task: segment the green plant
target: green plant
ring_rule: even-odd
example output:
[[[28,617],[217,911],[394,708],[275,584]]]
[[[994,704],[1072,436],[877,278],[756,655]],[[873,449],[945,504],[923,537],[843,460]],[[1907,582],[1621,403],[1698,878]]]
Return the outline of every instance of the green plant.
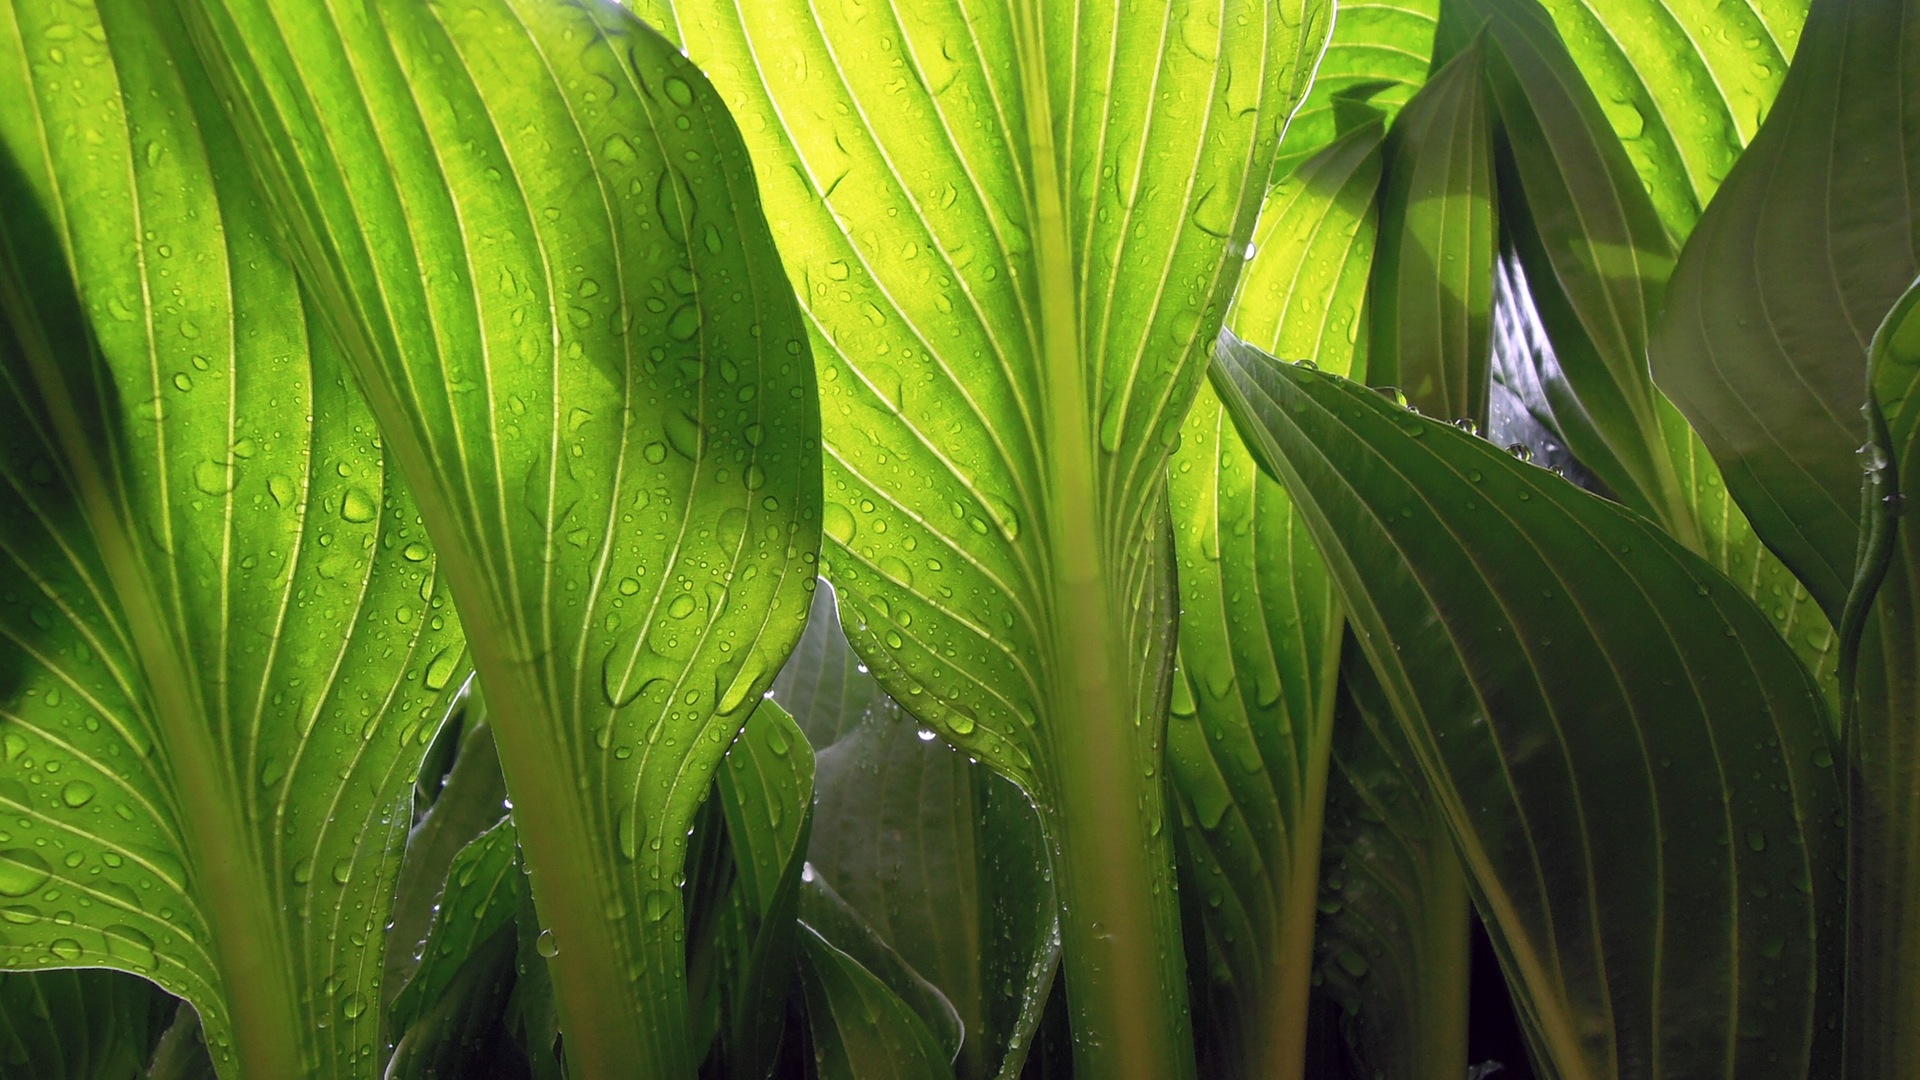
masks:
[[[1504,1015],[1468,974],[1474,922],[1486,927],[1536,1074],[1899,1077],[1920,1054],[1914,865],[1920,548],[1899,513],[1920,463],[1920,228],[1913,213],[1920,7],[1908,0],[1765,4],[1555,0],[873,3],[550,0],[11,0],[0,29],[0,621],[0,1077],[1456,1077],[1469,1066],[1469,1017]]]

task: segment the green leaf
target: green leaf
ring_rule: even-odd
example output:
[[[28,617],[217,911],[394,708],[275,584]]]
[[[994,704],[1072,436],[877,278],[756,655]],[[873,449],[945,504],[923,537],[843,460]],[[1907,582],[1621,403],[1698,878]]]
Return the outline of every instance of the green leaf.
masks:
[[[1743,586],[1823,681],[1833,673],[1837,658],[1825,616],[1779,559],[1766,549],[1732,498],[1707,448],[1653,382],[1647,355],[1654,314],[1663,302],[1674,249],[1619,139],[1608,126],[1602,104],[1582,79],[1557,31],[1534,0],[1471,0],[1460,10],[1489,19],[1490,81],[1503,125],[1501,199],[1510,242],[1508,281],[1528,292],[1552,349],[1536,371],[1556,430],[1582,465],[1591,469],[1620,501],[1650,517]]]
[[[1017,1076],[1041,1014],[1059,954],[1056,897],[1046,877],[1046,851],[1035,811],[1019,789],[923,731],[891,700],[882,700],[850,735],[820,753],[816,829],[807,854],[811,867],[914,971],[937,987],[956,1011],[966,1036],[954,1068],[961,1078]]]
[[[1496,234],[1491,121],[1483,87],[1482,46],[1477,40],[1433,75],[1398,115],[1385,142],[1377,247],[1372,270],[1368,383],[1399,386],[1414,406],[1441,419],[1486,420],[1489,382],[1490,328]]]
[[[821,587],[804,637],[774,687],[783,704],[797,699],[796,718],[816,739],[815,827],[806,853],[813,876],[801,895],[803,916],[828,941],[863,964],[913,1007],[944,1047],[951,1029],[959,1053],[953,1065],[960,1080],[1019,1076],[1054,978],[1060,950],[1055,892],[1046,875],[1047,855],[1038,819],[1019,788],[919,728],[859,665],[841,629],[831,587]],[[825,684],[837,687],[831,695],[809,692]]]
[[[1270,191],[1254,230],[1254,254],[1242,278],[1226,320],[1238,336],[1275,355],[1313,360],[1322,369],[1341,373],[1358,372],[1365,367],[1366,324],[1363,306],[1377,234],[1375,202],[1383,127],[1369,123],[1347,133],[1293,171]]]
[[[805,995],[817,1075],[823,1080],[858,1080],[880,1076],[909,1080],[937,1080],[954,1076],[943,1052],[918,1016],[874,975],[803,923],[801,927],[801,980]]]
[[[1920,315],[1920,282],[1913,284],[1891,310],[1873,339],[1869,369],[1878,419],[1866,450],[1870,470],[1862,499],[1863,538],[1854,588],[1841,629],[1845,650],[1858,633],[1857,680],[1841,677],[1854,690],[1842,742],[1847,747],[1851,841],[1846,1061],[1850,1077],[1897,1077],[1920,1053],[1920,947],[1906,930],[1920,917],[1920,892],[1912,885],[1920,868],[1920,806],[1915,803],[1915,778],[1920,775],[1920,743],[1914,738],[1920,715],[1920,534],[1903,514],[1920,495]]]
[[[516,832],[512,821],[502,820],[461,849],[450,865],[444,891],[438,897],[437,912],[421,950],[418,965],[389,1008],[390,1030],[403,1035],[443,999],[466,963],[496,935],[511,934],[511,926],[524,898],[525,886],[518,860]]]
[[[0,1080],[131,1080],[144,1076],[155,1048],[182,1005],[174,998],[143,978],[111,970],[61,969],[34,973],[0,972]]]
[[[1593,91],[1675,243],[1684,238],[1759,127],[1789,68],[1806,14],[1808,0],[1542,0],[1582,76]]]
[[[746,131],[787,268],[808,310],[821,373],[830,569],[853,645],[892,696],[955,745],[1013,779],[1034,797],[1052,846],[1082,1072],[1103,1077],[1180,1077],[1192,1072],[1159,745],[1174,614],[1165,536],[1164,467],[1237,274],[1283,126],[1301,95],[1330,20],[1326,0],[1225,0],[1116,9],[1104,3],[865,6],[649,0],[638,8],[677,39],[715,80]]]
[[[736,868],[735,886],[742,915],[732,981],[722,1011],[727,1034],[726,1061],[730,1074],[749,1077],[770,1076],[778,1058],[798,942],[797,916],[804,859],[811,830],[815,762],[804,733],[776,701],[763,700],[728,753],[717,786]]]
[[[1727,485],[1758,533],[1837,622],[1852,584],[1859,539],[1860,469],[1853,453],[1868,436],[1862,417],[1867,351],[1872,330],[1920,270],[1915,254],[1920,222],[1906,174],[1920,168],[1920,139],[1912,132],[1909,86],[1920,73],[1920,52],[1909,40],[1915,5],[1886,0],[1862,3],[1821,1],[1812,5],[1791,70],[1764,125],[1695,228],[1673,277],[1651,348],[1653,368],[1662,386],[1699,432],[1725,475]]]
[[[0,888],[8,921],[0,966],[106,966],[140,973],[196,1005],[224,1074],[374,1076],[380,1063],[361,1048],[380,1045],[382,946],[416,765],[442,719],[461,644],[425,534],[342,364],[275,249],[230,131],[170,7],[112,1],[98,6],[19,4],[0,25],[0,199],[8,208],[0,227],[0,577],[5,577],[4,768],[0,786],[11,838],[0,853]]]
[[[957,1059],[968,1029],[951,1001],[934,985],[913,969],[860,913],[843,900],[810,864],[803,874],[800,908],[801,918],[812,931],[876,976],[920,1018],[949,1062]],[[1016,1064],[1006,1075],[1017,1076],[1021,1073]]]
[[[696,807],[727,748],[799,634],[813,581],[819,505],[816,403],[802,325],[760,214],[743,145],[712,87],[676,49],[613,4],[498,0],[454,8],[267,0],[191,0],[192,21],[300,269],[415,491],[473,643],[474,664],[489,704],[541,924],[560,945],[549,966],[572,1076],[692,1076],[681,903],[675,889]]]
[[[1380,112],[1383,121],[1388,121],[1428,78],[1440,0],[1349,0],[1338,4],[1331,31],[1307,95],[1290,121],[1276,158],[1274,177],[1282,182],[1298,164],[1315,155],[1347,132],[1342,102],[1360,98]]]
[[[1342,1008],[1342,1032],[1367,1077],[1456,1077],[1468,1066],[1469,928],[1467,884],[1444,822],[1437,815],[1410,749],[1372,672],[1354,646],[1344,653],[1326,800],[1323,867],[1316,938],[1316,981]]]
[[[1821,692],[1766,618],[1730,581],[1651,524],[1452,427],[1413,415],[1360,386],[1273,362],[1227,336],[1216,355],[1243,437],[1295,497],[1326,557],[1356,631],[1454,839],[1514,989],[1534,1053],[1563,1077],[1723,1071],[1744,1076],[1801,1076],[1837,1051],[1827,1020],[1839,1005],[1840,803]]]
[[[461,709],[462,730],[458,752],[436,799],[411,829],[397,877],[387,942],[382,992],[382,1008],[391,1009],[395,998],[412,977],[455,860],[467,846],[498,823],[506,814],[504,783],[490,728],[485,721],[484,703],[476,693],[468,695]]]

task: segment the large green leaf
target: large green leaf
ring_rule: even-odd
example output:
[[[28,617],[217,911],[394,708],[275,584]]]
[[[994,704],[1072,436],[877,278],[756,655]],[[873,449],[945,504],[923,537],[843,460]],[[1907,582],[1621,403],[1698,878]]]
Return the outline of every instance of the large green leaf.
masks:
[[[238,150],[181,29],[166,6],[111,2],[96,6],[14,4],[0,28],[0,350],[0,500],[0,573],[3,579],[6,846],[0,855],[5,967],[100,965],[138,972],[197,1005],[223,1073],[376,1075],[382,942],[418,760],[441,720],[461,645],[425,535],[341,363],[274,248]]]
[[[1348,130],[1341,117],[1353,97],[1362,97],[1388,120],[1427,79],[1441,0],[1343,0],[1337,4],[1332,30],[1313,76],[1312,86],[1289,123],[1276,159],[1275,181],[1284,180],[1300,162],[1312,157]]]
[[[1555,431],[1619,500],[1649,516],[1740,584],[1823,679],[1833,674],[1837,659],[1832,633],[1819,605],[1765,546],[1735,504],[1708,449],[1652,381],[1647,344],[1673,262],[1673,246],[1600,101],[1582,78],[1559,34],[1535,0],[1465,0],[1462,15],[1487,19],[1491,83],[1503,130],[1501,200],[1511,250],[1506,270],[1508,284],[1528,292],[1550,346],[1535,370]]]
[[[1817,685],[1753,603],[1735,585],[1652,524],[1452,427],[1413,415],[1358,385],[1275,362],[1226,336],[1218,352],[1223,391],[1262,462],[1283,477],[1321,545],[1354,627],[1455,841],[1517,997],[1535,1055],[1563,1077],[1725,1075],[1799,1077],[1838,1051],[1829,1021],[1839,1006],[1842,848],[1827,712]]]
[[[1489,389],[1490,323],[1496,249],[1495,202],[1491,120],[1485,94],[1481,44],[1477,42],[1451,58],[1409,102],[1396,119],[1385,142],[1377,244],[1369,296],[1371,341],[1366,382],[1401,387],[1410,403],[1432,416],[1485,423]]]
[[[0,974],[0,1080],[133,1080],[145,1076],[156,1046],[183,1005],[174,998],[141,977],[109,970],[61,969],[41,972]]]
[[[891,695],[955,745],[1016,780],[1035,798],[1053,848],[1081,1067],[1091,1075],[1180,1077],[1192,1071],[1160,758],[1173,610],[1165,536],[1164,467],[1235,279],[1285,120],[1302,95],[1329,21],[1325,0],[1167,2],[1122,10],[1105,3],[959,0],[892,6],[649,0],[638,8],[680,40],[717,83],[747,132],[786,265],[806,304],[821,372],[830,570],[856,648]]]
[[[1771,113],[1691,235],[1672,280],[1650,353],[1660,383],[1701,434],[1754,528],[1837,622],[1854,578],[1861,475],[1854,453],[1868,434],[1859,410],[1865,400],[1866,346],[1883,316],[1920,270],[1920,217],[1908,175],[1920,170],[1920,130],[1916,130],[1910,88],[1920,75],[1920,47],[1912,38],[1920,7],[1900,0],[1821,0],[1812,5],[1793,65]]]
[[[1582,75],[1592,88],[1674,241],[1684,238],[1744,148],[1753,139],[1789,68],[1806,14],[1808,0],[1543,0]]]
[[[819,493],[816,406],[804,332],[763,223],[742,143],[710,85],[673,47],[612,4],[498,0],[455,8],[266,0],[192,0],[193,23],[302,272],[415,491],[472,639],[543,929],[554,936],[553,986],[572,1076],[691,1076],[681,904],[675,888],[695,810],[725,751],[799,633],[813,581]]]
[[[1366,1077],[1453,1080],[1467,1067],[1468,1045],[1470,924],[1466,881],[1444,822],[1437,815],[1408,745],[1366,660],[1351,643],[1343,656],[1325,815],[1324,868],[1316,930],[1316,983],[1341,1005],[1344,1036]]]
[[[920,1018],[874,974],[804,924],[800,928],[802,955],[800,970],[806,1000],[816,1074],[822,1080],[860,1080],[882,1076],[904,1080],[944,1080],[954,1075],[941,1048]]]
[[[1302,1068],[1324,785],[1341,621],[1321,559],[1281,486],[1258,472],[1211,389],[1203,388],[1186,420],[1168,481],[1181,597],[1179,656],[1168,737],[1168,769],[1181,812],[1180,851],[1185,886],[1205,902],[1193,903],[1205,952],[1195,953],[1199,1049],[1207,1076],[1297,1076]],[[1374,196],[1380,169],[1381,127],[1365,122],[1293,171],[1270,193],[1255,231],[1257,250],[1228,316],[1232,325],[1286,355],[1311,358],[1332,371],[1349,371],[1366,337],[1363,304],[1374,240]]]
[[[1038,819],[1020,789],[921,729],[860,666],[841,628],[830,587],[817,589],[808,628],[773,690],[816,741],[815,826],[806,852],[812,876],[802,897],[803,918],[831,944],[854,957],[909,1003],[942,1042],[949,1022],[965,1034],[953,1067],[961,1080],[1019,1076],[1052,984],[1060,950],[1056,902]],[[859,942],[869,935],[898,960],[875,959]]]

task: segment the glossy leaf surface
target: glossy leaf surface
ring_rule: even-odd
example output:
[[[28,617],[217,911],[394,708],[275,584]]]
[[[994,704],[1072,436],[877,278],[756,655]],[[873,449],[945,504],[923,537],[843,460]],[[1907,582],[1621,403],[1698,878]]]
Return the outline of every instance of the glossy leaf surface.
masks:
[[[943,1044],[947,1013],[964,1037],[953,1067],[961,1079],[1019,1076],[1053,980],[1060,950],[1056,902],[1038,819],[1021,790],[920,728],[860,667],[842,632],[830,588],[821,587],[803,641],[774,685],[776,698],[786,703],[785,688],[818,686],[843,676],[842,690],[832,695],[801,693],[795,716],[816,738],[815,825],[806,854],[815,880],[802,900],[803,917],[831,943],[869,968],[910,1004]],[[856,946],[863,927],[911,973],[897,974]],[[924,979],[939,1003],[929,1003],[913,984]],[[835,904],[845,907],[845,915],[824,923]],[[835,709],[856,711],[852,721],[832,715]]]
[[[831,578],[859,653],[894,698],[955,745],[1016,780],[1035,798],[1052,844],[1084,1070],[1119,1077],[1191,1073],[1170,851],[1158,765],[1172,619],[1162,471],[1224,310],[1286,118],[1301,96],[1327,29],[1330,5],[1318,0],[1220,0],[1119,9],[1096,3],[955,2],[879,8],[654,0],[640,5],[712,75],[748,133],[786,265],[808,311],[820,360]]]
[[[801,979],[806,999],[816,1073],[823,1080],[858,1080],[881,1075],[907,1080],[940,1080],[954,1075],[941,1048],[916,1014],[872,973],[803,924],[800,931],[802,952]]]
[[[1920,8],[1895,0],[1814,3],[1791,70],[1770,115],[1692,234],[1671,284],[1651,352],[1657,379],[1700,433],[1756,530],[1837,622],[1852,582],[1859,537],[1860,467],[1853,452],[1867,440],[1863,405],[1868,343],[1883,316],[1920,271],[1920,218],[1908,176],[1920,168],[1920,125],[1911,108],[1911,88],[1920,76],[1920,47],[1914,43]]]
[[[799,633],[813,580],[819,492],[815,400],[803,329],[762,220],[743,145],[708,82],[666,41],[611,4],[498,1],[456,8],[206,0],[187,5],[304,276],[415,488],[472,638],[542,926],[559,944],[549,963],[572,1075],[691,1077],[680,901],[674,888],[695,808],[732,740]]]
[[[342,363],[275,248],[230,129],[170,7],[106,2],[92,7],[14,5],[0,22],[0,201],[0,364],[5,376],[0,571],[5,578],[5,770],[0,793],[11,821],[0,869],[8,919],[0,961],[9,967],[106,966],[139,973],[195,1003],[224,1074],[375,1076],[383,935],[419,757],[439,725],[462,644],[423,530]]]
[[[1274,362],[1228,338],[1218,354],[1241,426],[1263,462],[1284,477],[1323,548],[1357,633],[1457,845],[1518,1000],[1534,1052],[1561,1076],[1680,1075],[1799,1076],[1837,1051],[1827,1019],[1838,1006],[1838,950],[1818,947],[1841,932],[1839,798],[1822,695],[1766,618],[1733,584],[1651,524],[1449,426],[1415,416],[1357,385]]]
[[[1312,157],[1349,129],[1351,101],[1361,99],[1388,121],[1428,77],[1440,5],[1439,0],[1351,0],[1337,4],[1333,25],[1308,93],[1289,122],[1276,162],[1274,181],[1283,181],[1300,162]]]

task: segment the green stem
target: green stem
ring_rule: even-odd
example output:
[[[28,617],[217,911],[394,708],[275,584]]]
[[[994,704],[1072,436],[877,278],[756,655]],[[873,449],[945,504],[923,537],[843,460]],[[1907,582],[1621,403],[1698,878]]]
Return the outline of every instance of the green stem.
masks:
[[[1456,1080],[1467,1068],[1469,1059],[1468,1028],[1470,977],[1470,904],[1464,872],[1446,829],[1431,828],[1424,865],[1430,870],[1421,892],[1425,900],[1417,961],[1420,982],[1413,999],[1415,1007],[1405,1045],[1411,1048],[1410,1062],[1422,1063],[1423,1074],[1437,1080]]]
[[[1920,595],[1920,544],[1907,540],[1884,584],[1862,646],[1858,698],[1847,735],[1849,844],[1845,1075],[1850,1080],[1891,1080],[1912,1075],[1914,1061],[1920,1061],[1920,827],[1920,692]]]
[[[100,443],[88,435],[64,374],[11,257],[0,274],[0,307],[13,323],[60,447],[73,471],[76,493],[115,594],[120,601],[148,691],[148,704],[182,808],[190,891],[205,905],[240,1075],[259,1078],[304,1076],[302,1046],[308,1028],[291,982],[278,911],[270,898],[276,895],[258,862],[243,812],[184,657],[187,652],[170,631],[177,624],[154,589],[131,522],[122,517],[117,498],[96,457]]]
[[[688,994],[679,897],[656,922],[629,908],[619,886],[632,867],[617,864],[605,824],[589,821],[586,804],[576,795],[575,770],[551,723],[538,722],[549,711],[538,692],[511,676],[518,668],[496,643],[504,636],[482,632],[474,636],[476,668],[493,716],[521,718],[492,726],[509,792],[515,793],[514,821],[542,927],[556,951],[547,959],[562,1035],[568,1075],[575,1080],[690,1080],[698,1067],[688,1035]],[[673,848],[668,853],[683,857],[685,848]]]
[[[1089,372],[1099,364],[1081,350],[1067,205],[1037,24],[1039,12],[1024,11],[1021,62],[1033,180],[1032,214],[1041,319],[1047,477],[1046,521],[1052,601],[1048,714],[1049,788],[1042,811],[1059,889],[1065,972],[1077,1075],[1105,1080],[1181,1080],[1196,1074],[1188,1013],[1184,949],[1179,918],[1161,760],[1166,715],[1141,716],[1138,660],[1131,657],[1122,604],[1109,590],[1120,580],[1106,541]]]

